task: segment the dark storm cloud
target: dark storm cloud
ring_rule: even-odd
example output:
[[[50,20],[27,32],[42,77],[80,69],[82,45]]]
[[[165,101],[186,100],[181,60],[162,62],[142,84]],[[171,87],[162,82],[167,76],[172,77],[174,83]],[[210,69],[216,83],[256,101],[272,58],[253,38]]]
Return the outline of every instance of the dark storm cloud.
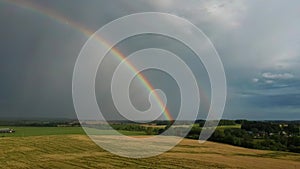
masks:
[[[72,101],[71,89],[73,68],[79,52],[81,48],[87,39],[76,27],[72,27],[66,23],[62,23],[46,13],[41,9],[46,8],[48,10],[53,11],[66,18],[84,24],[92,30],[97,29],[114,18],[114,16],[118,17],[129,13],[124,5],[122,9],[118,9],[122,3],[113,2],[105,3],[98,1],[91,1],[88,3],[81,1],[37,1],[32,3],[44,7],[40,9],[24,4],[0,2],[0,14],[1,28],[0,26],[1,42],[0,72],[1,78],[0,97],[1,117],[22,117],[26,118],[35,117],[75,117]]]
[[[300,106],[299,102],[300,88],[299,72],[300,54],[300,42],[299,1],[271,1],[267,2],[235,0],[231,1],[179,1],[175,0],[133,1],[129,0],[125,1],[99,1],[93,0],[89,1],[71,0],[64,1],[56,0],[52,1],[29,1],[56,13],[71,21],[78,23],[94,31],[109,22],[122,16],[138,12],[154,11],[169,12],[186,18],[203,30],[212,41],[217,49],[224,64],[228,85],[228,99],[224,118],[251,118],[260,119],[287,118],[300,118]],[[0,0],[0,75],[1,79],[0,88],[0,117],[75,117],[72,101],[72,95],[71,90],[73,69],[77,56],[87,37],[66,22],[62,23],[37,11],[11,3],[7,1]],[[197,70],[197,65],[188,57],[184,57],[186,62],[190,64],[193,70]],[[140,47],[142,43],[135,42],[128,51]],[[180,55],[188,55],[181,48],[175,47]],[[172,49],[174,44],[165,44],[161,47]],[[168,83],[164,82],[161,87],[166,87]],[[99,97],[106,102],[104,95]],[[151,42],[145,43],[151,46]]]

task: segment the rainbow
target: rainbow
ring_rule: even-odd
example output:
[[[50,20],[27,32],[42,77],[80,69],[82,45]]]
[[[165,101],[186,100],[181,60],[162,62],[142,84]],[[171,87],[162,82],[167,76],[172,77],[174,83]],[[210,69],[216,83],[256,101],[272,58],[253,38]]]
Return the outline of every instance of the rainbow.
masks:
[[[20,1],[14,0],[2,0],[0,3],[3,2],[17,7],[23,9],[31,11],[47,17],[52,20],[65,26],[68,26],[77,31],[83,34],[88,38],[92,36],[93,35],[95,31],[89,29],[83,25],[79,24],[74,21],[69,19],[62,15],[61,15],[55,11],[49,9],[43,6],[29,2],[24,0]],[[141,73],[139,73],[135,66],[131,63],[129,61],[125,60],[126,56],[120,52],[117,48],[113,47],[112,49],[111,47],[111,53],[120,61],[124,61],[127,66],[132,72],[137,73],[137,77],[139,80],[143,85],[149,92],[154,90],[154,87],[152,85],[145,76]],[[156,92],[153,92],[154,95],[160,106],[164,116],[167,120],[172,121],[174,121],[170,112]],[[99,36],[95,36],[101,45],[103,45],[109,47],[111,46],[106,40]]]

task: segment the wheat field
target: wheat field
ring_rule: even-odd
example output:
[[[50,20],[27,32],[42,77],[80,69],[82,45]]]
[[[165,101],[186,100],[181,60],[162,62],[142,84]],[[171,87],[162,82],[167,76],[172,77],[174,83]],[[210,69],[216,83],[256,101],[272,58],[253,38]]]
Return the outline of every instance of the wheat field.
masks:
[[[4,137],[0,138],[0,168],[14,169],[23,168],[78,168],[88,169],[93,168],[179,168],[219,168],[228,168],[251,169],[255,168],[292,169],[296,169],[300,168],[300,155],[291,153],[283,152],[264,151],[248,149],[222,144],[210,142],[205,142],[204,144],[200,144],[195,140],[184,139],[182,142],[171,150],[159,156],[143,159],[132,159],[116,156],[100,148],[85,135],[51,135],[47,136],[11,137]]]

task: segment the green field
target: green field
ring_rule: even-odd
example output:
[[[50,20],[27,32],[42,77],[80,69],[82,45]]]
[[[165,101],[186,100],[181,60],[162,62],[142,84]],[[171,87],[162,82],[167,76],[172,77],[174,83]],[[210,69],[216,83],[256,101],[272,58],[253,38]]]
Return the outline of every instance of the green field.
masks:
[[[80,127],[23,127],[5,126],[0,126],[0,128],[11,128],[15,130],[17,132],[13,133],[0,133],[0,136],[3,137],[19,137],[38,136],[57,135],[65,135],[70,134],[77,135],[77,134],[81,135],[85,135],[85,134],[84,130]],[[121,133],[127,135],[144,135],[147,133],[140,131],[118,131]],[[108,136],[111,132],[108,130],[101,130],[102,135],[103,134],[108,134]],[[93,129],[88,129],[91,131],[99,132],[99,130]]]
[[[227,125],[217,126],[217,129],[221,129],[232,128],[241,128],[241,125],[239,124],[235,124],[237,125]],[[199,127],[199,124],[193,124],[193,127],[197,127],[201,128],[203,127]]]
[[[237,125],[230,125],[218,126],[217,129],[222,130],[224,130],[230,128],[241,128],[241,125],[239,124],[235,124]]]

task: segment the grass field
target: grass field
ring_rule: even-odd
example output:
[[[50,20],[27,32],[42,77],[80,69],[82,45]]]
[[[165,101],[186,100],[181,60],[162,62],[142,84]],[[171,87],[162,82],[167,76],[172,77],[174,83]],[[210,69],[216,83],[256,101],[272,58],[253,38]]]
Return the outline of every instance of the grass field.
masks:
[[[38,136],[55,135],[59,135],[76,134],[85,135],[85,134],[84,130],[80,127],[20,127],[4,126],[0,126],[0,128],[11,128],[15,130],[17,132],[13,133],[0,133],[0,136],[5,137],[19,137]],[[118,131],[121,133],[127,135],[144,135],[147,133],[140,131]],[[110,133],[109,130],[102,130],[102,132],[100,133],[108,134]],[[90,131],[92,130],[91,128]]]
[[[218,126],[217,129],[218,130],[224,131],[225,129],[236,128],[241,128],[241,125],[239,124],[235,124],[237,125],[228,125],[222,126]]]
[[[153,168],[230,168],[251,169],[253,168],[296,169],[300,168],[300,155],[291,153],[283,152],[265,151],[248,149],[221,144],[217,143],[207,142],[203,144],[199,144],[197,140],[193,140],[185,139],[178,145],[171,150],[161,155],[155,157],[143,159],[132,159],[120,157],[107,152],[99,147],[86,136],[82,133],[84,132],[78,128],[20,128],[26,131],[31,131],[31,135],[37,135],[42,132],[45,135],[37,136],[30,136],[24,133],[25,137],[0,137],[0,168],[29,168],[87,168]],[[57,135],[55,130],[60,130]]]
[[[229,125],[217,126],[217,129],[222,130],[229,128],[241,128],[241,125],[239,124],[235,124],[237,125]],[[198,126],[200,125],[199,124],[193,124],[194,127],[197,127],[202,128]]]

